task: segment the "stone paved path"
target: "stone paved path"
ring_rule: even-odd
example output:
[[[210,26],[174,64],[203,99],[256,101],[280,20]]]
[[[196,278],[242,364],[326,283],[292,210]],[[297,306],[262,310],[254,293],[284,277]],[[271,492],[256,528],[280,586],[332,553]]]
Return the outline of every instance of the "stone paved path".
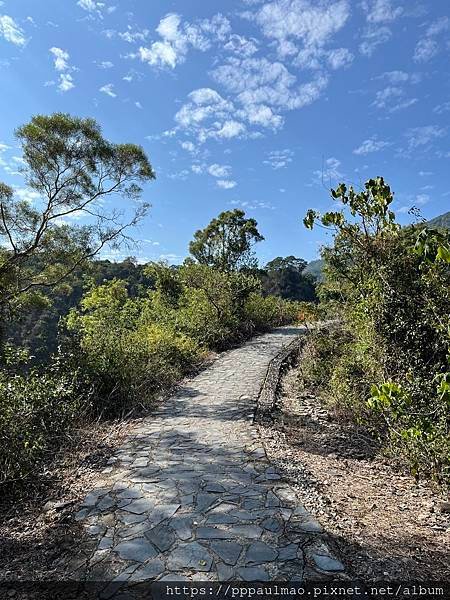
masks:
[[[105,473],[107,484],[89,493],[75,517],[86,529],[86,539],[69,566],[70,578],[77,579],[138,582],[156,580],[236,580],[253,581],[314,579],[323,574],[341,571],[343,566],[332,557],[321,536],[321,528],[296,501],[295,494],[268,462],[253,422],[256,401],[270,361],[281,349],[301,333],[301,328],[282,328],[256,338],[239,348],[225,353],[210,367],[188,382],[135,430],[109,463]]]

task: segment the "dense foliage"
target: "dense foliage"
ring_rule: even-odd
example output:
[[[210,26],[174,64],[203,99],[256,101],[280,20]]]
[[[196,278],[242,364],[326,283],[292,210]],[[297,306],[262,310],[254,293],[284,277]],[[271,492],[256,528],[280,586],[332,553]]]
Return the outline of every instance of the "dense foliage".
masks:
[[[166,389],[199,363],[208,350],[221,350],[259,331],[292,321],[298,315],[299,305],[274,298],[263,298],[259,293],[259,282],[255,277],[239,273],[224,273],[203,265],[186,265],[178,269],[157,263],[147,266],[147,272],[155,282],[155,289],[147,289],[145,294],[132,299],[127,292],[126,283],[117,279],[90,289],[81,301],[80,308],[71,312],[67,321],[68,329],[75,334],[77,341],[76,356],[96,387],[96,409],[114,415],[137,404],[144,404],[162,389]]]
[[[307,261],[293,256],[286,257],[278,257],[269,262],[260,273],[264,294],[278,296],[287,299],[312,302],[317,300],[315,287],[316,280],[313,274],[305,273],[305,270],[308,265]]]
[[[310,380],[319,385],[324,397],[331,401],[337,412],[365,423],[385,441],[387,447],[407,461],[414,476],[430,476],[441,482],[450,481],[450,235],[448,231],[434,229],[421,225],[400,228],[391,209],[393,194],[382,178],[366,182],[364,191],[358,192],[341,184],[331,195],[344,206],[342,210],[321,215],[309,210],[304,224],[311,228],[316,221],[335,230],[334,246],[323,250],[326,278],[319,291],[322,303],[340,322],[338,329],[319,335],[315,341],[309,365],[305,365]]]
[[[195,233],[193,241],[189,244],[189,250],[191,254],[199,264],[210,266],[221,271],[232,271],[256,268],[257,262],[252,251],[253,244],[265,240],[257,228],[257,224],[254,219],[245,217],[245,212],[239,209],[222,212],[219,216],[211,221],[206,228]]]

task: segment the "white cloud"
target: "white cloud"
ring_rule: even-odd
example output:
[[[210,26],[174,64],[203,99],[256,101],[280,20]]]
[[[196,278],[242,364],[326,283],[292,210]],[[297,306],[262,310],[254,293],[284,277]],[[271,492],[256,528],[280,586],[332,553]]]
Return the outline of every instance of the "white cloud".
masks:
[[[148,29],[145,29],[141,31],[133,31],[129,25],[127,31],[118,33],[118,37],[124,41],[130,43],[134,43],[137,41],[145,41],[149,34],[150,33]]]
[[[344,48],[341,48],[332,50],[327,53],[327,60],[332,69],[336,70],[340,68],[344,68],[348,66],[353,62],[354,56],[348,49]]]
[[[100,8],[104,7],[104,3],[99,3],[93,0],[79,0],[77,3],[78,6],[83,9],[87,11],[94,11]]]
[[[103,17],[102,11],[105,9],[105,3],[94,0],[78,0],[77,4],[80,8],[88,12],[90,17],[97,15],[101,20]],[[108,13],[115,11],[115,7],[110,7],[106,9]]]
[[[367,139],[362,142],[360,146],[352,152],[356,155],[360,155],[364,156],[370,153],[377,152],[389,146],[391,143],[379,140],[378,140],[376,136],[372,136],[374,137]]]
[[[285,149],[278,151],[273,151],[268,153],[268,158],[262,162],[265,164],[271,166],[272,169],[276,170],[287,167],[293,160],[294,153],[289,149]]]
[[[70,57],[68,52],[58,47],[53,47],[49,49],[54,58],[54,67],[57,72],[59,72],[59,82],[57,86],[59,91],[63,93],[69,91],[75,87],[75,84],[72,76],[69,72],[77,70],[69,64]],[[43,85],[53,85],[55,82],[47,82]]]
[[[314,171],[314,175],[317,183],[321,183],[328,184],[328,182],[334,182],[344,177],[343,176],[339,169],[342,163],[337,159],[333,157],[329,157],[324,163],[321,170]]]
[[[438,43],[434,40],[430,38],[425,38],[418,41],[416,46],[413,59],[417,62],[427,62],[437,54],[439,49]]]
[[[257,40],[253,38],[250,40],[240,35],[232,34],[229,39],[229,40],[224,46],[225,49],[236,54],[236,55],[245,57],[249,57],[256,53],[258,50]]]
[[[223,179],[229,177],[231,174],[231,167],[227,165],[212,164],[208,168],[208,173],[214,177]]]
[[[237,184],[235,181],[231,180],[221,180],[221,179],[216,182],[218,187],[226,190],[235,188]]]
[[[342,29],[350,15],[350,5],[348,0],[324,0],[319,3],[308,0],[274,0],[263,5],[254,12],[243,13],[245,17],[256,22],[266,37],[275,41],[279,56],[283,58],[293,57],[294,63],[299,66],[311,68],[319,68],[322,59],[328,59],[323,49],[330,41],[333,35]]]
[[[422,146],[424,146],[442,137],[446,134],[446,130],[437,126],[433,125],[411,128],[405,134],[408,142],[408,146],[410,150],[416,149]]]
[[[397,70],[385,72],[378,76],[373,78],[376,80],[383,80],[387,81],[392,84],[397,85],[407,83],[413,83],[411,84],[419,83],[421,79],[420,75],[416,73],[408,73],[403,71]]]
[[[65,71],[69,69],[69,63],[68,65],[69,58],[69,54],[65,51],[60,48],[53,47],[49,50],[54,56],[54,66],[57,71]]]
[[[360,44],[359,49],[362,54],[369,57],[374,53],[377,47],[387,42],[391,38],[392,34],[391,30],[386,26],[379,26],[369,25],[364,31],[362,37],[362,41]]]
[[[194,153],[196,150],[196,145],[189,141],[182,141],[181,143],[180,141],[180,146],[185,150],[189,152]]]
[[[188,97],[188,102],[184,104],[174,117],[178,127],[171,132],[174,134],[177,128],[185,131],[195,136],[198,142],[202,144],[208,139],[229,139],[242,136],[246,130],[245,125],[232,118],[235,111],[233,104],[225,99],[216,91],[210,88],[200,88],[190,93]]]
[[[448,101],[436,106],[433,110],[436,114],[442,114],[446,112],[450,111],[450,101]]]
[[[317,99],[327,83],[326,77],[319,75],[314,81],[298,86],[296,77],[290,73],[281,62],[271,62],[265,58],[252,58],[241,60],[231,57],[226,64],[214,69],[213,77],[230,92],[236,95],[235,100],[241,105],[245,115],[259,105],[268,106],[272,109],[291,110],[305,106]]]
[[[407,86],[417,84],[421,79],[420,74],[414,73],[407,73],[399,70],[386,72],[372,79],[382,81],[384,87],[377,92],[374,101],[372,105],[387,112],[392,113],[405,109],[417,103],[418,99],[415,97],[409,97]]]
[[[394,21],[404,13],[404,9],[400,6],[394,7],[391,0],[363,0],[361,5],[366,14],[366,18],[369,23],[385,23]]]
[[[161,39],[152,43],[149,47],[140,46],[138,55],[142,61],[154,67],[174,69],[179,64],[184,62],[190,47],[204,52],[211,47],[211,41],[223,41],[226,35],[230,30],[230,25],[228,20],[220,14],[214,16],[211,20],[206,19],[194,24],[183,23],[179,14],[172,13],[165,16],[160,22],[156,30]]]
[[[0,15],[0,36],[4,38],[6,41],[18,46],[23,46],[26,44],[26,40],[24,32],[20,26],[15,22],[13,18],[7,15]]]
[[[117,97],[117,95],[114,91],[114,84],[110,83],[106,84],[99,89],[99,91],[113,98]]]
[[[62,73],[60,75],[58,87],[59,91],[64,92],[65,92],[69,91],[75,87],[72,76],[68,73]]]
[[[134,103],[137,108],[142,110],[143,108],[142,104],[138,101],[137,101]]]
[[[110,61],[102,61],[97,63],[95,63],[99,68],[104,69],[109,69],[114,67],[114,63],[113,63]]]
[[[214,134],[212,137],[215,137],[229,139],[242,135],[246,130],[245,126],[241,123],[234,120],[226,120],[223,124]]]
[[[428,62],[439,53],[440,49],[439,43],[435,38],[450,29],[450,19],[447,17],[442,17],[431,23],[427,29],[423,38],[420,39],[416,45],[413,58],[417,62]]]
[[[257,22],[266,37],[280,41],[290,39],[301,40],[305,46],[316,45],[322,45],[328,41],[329,37],[341,29],[349,17],[350,9],[348,0],[340,0],[334,1],[326,0],[320,3],[314,3],[307,0],[276,0],[262,6],[252,18]]]

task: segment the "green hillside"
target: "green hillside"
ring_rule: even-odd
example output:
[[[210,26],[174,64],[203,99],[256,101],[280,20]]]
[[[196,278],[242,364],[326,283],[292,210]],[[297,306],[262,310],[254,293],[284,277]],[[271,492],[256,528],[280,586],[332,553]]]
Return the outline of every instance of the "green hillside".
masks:
[[[436,227],[450,229],[450,211],[432,219],[428,222],[428,224],[434,227]]]
[[[313,276],[316,280],[321,281],[323,278],[322,272],[323,270],[324,262],[322,259],[318,259],[312,261],[307,265],[303,271],[303,274],[309,274]]]

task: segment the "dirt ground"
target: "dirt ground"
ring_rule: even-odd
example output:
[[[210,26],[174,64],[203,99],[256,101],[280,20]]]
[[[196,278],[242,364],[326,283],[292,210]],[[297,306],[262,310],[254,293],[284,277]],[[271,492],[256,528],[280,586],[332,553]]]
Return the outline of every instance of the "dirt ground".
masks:
[[[352,425],[340,423],[322,407],[318,399],[312,394],[301,392],[300,371],[294,368],[286,373],[282,381],[277,410],[274,415],[274,424],[260,427],[268,454],[295,486],[306,508],[316,516],[330,536],[330,542],[346,566],[348,574],[352,579],[394,581],[432,580],[450,582],[450,508],[447,497],[427,483],[417,483],[383,455],[377,443],[364,431]]]
[[[0,495],[0,581],[13,580],[47,580],[58,577],[55,571],[58,560],[71,553],[71,549],[77,544],[81,530],[72,517],[74,506],[81,501],[95,482],[96,487],[101,481],[101,471],[106,468],[108,459],[124,438],[129,430],[139,420],[130,420],[121,422],[97,424],[72,433],[72,440],[38,473],[33,481],[29,481],[19,497],[17,489],[13,497],[5,491]]]

